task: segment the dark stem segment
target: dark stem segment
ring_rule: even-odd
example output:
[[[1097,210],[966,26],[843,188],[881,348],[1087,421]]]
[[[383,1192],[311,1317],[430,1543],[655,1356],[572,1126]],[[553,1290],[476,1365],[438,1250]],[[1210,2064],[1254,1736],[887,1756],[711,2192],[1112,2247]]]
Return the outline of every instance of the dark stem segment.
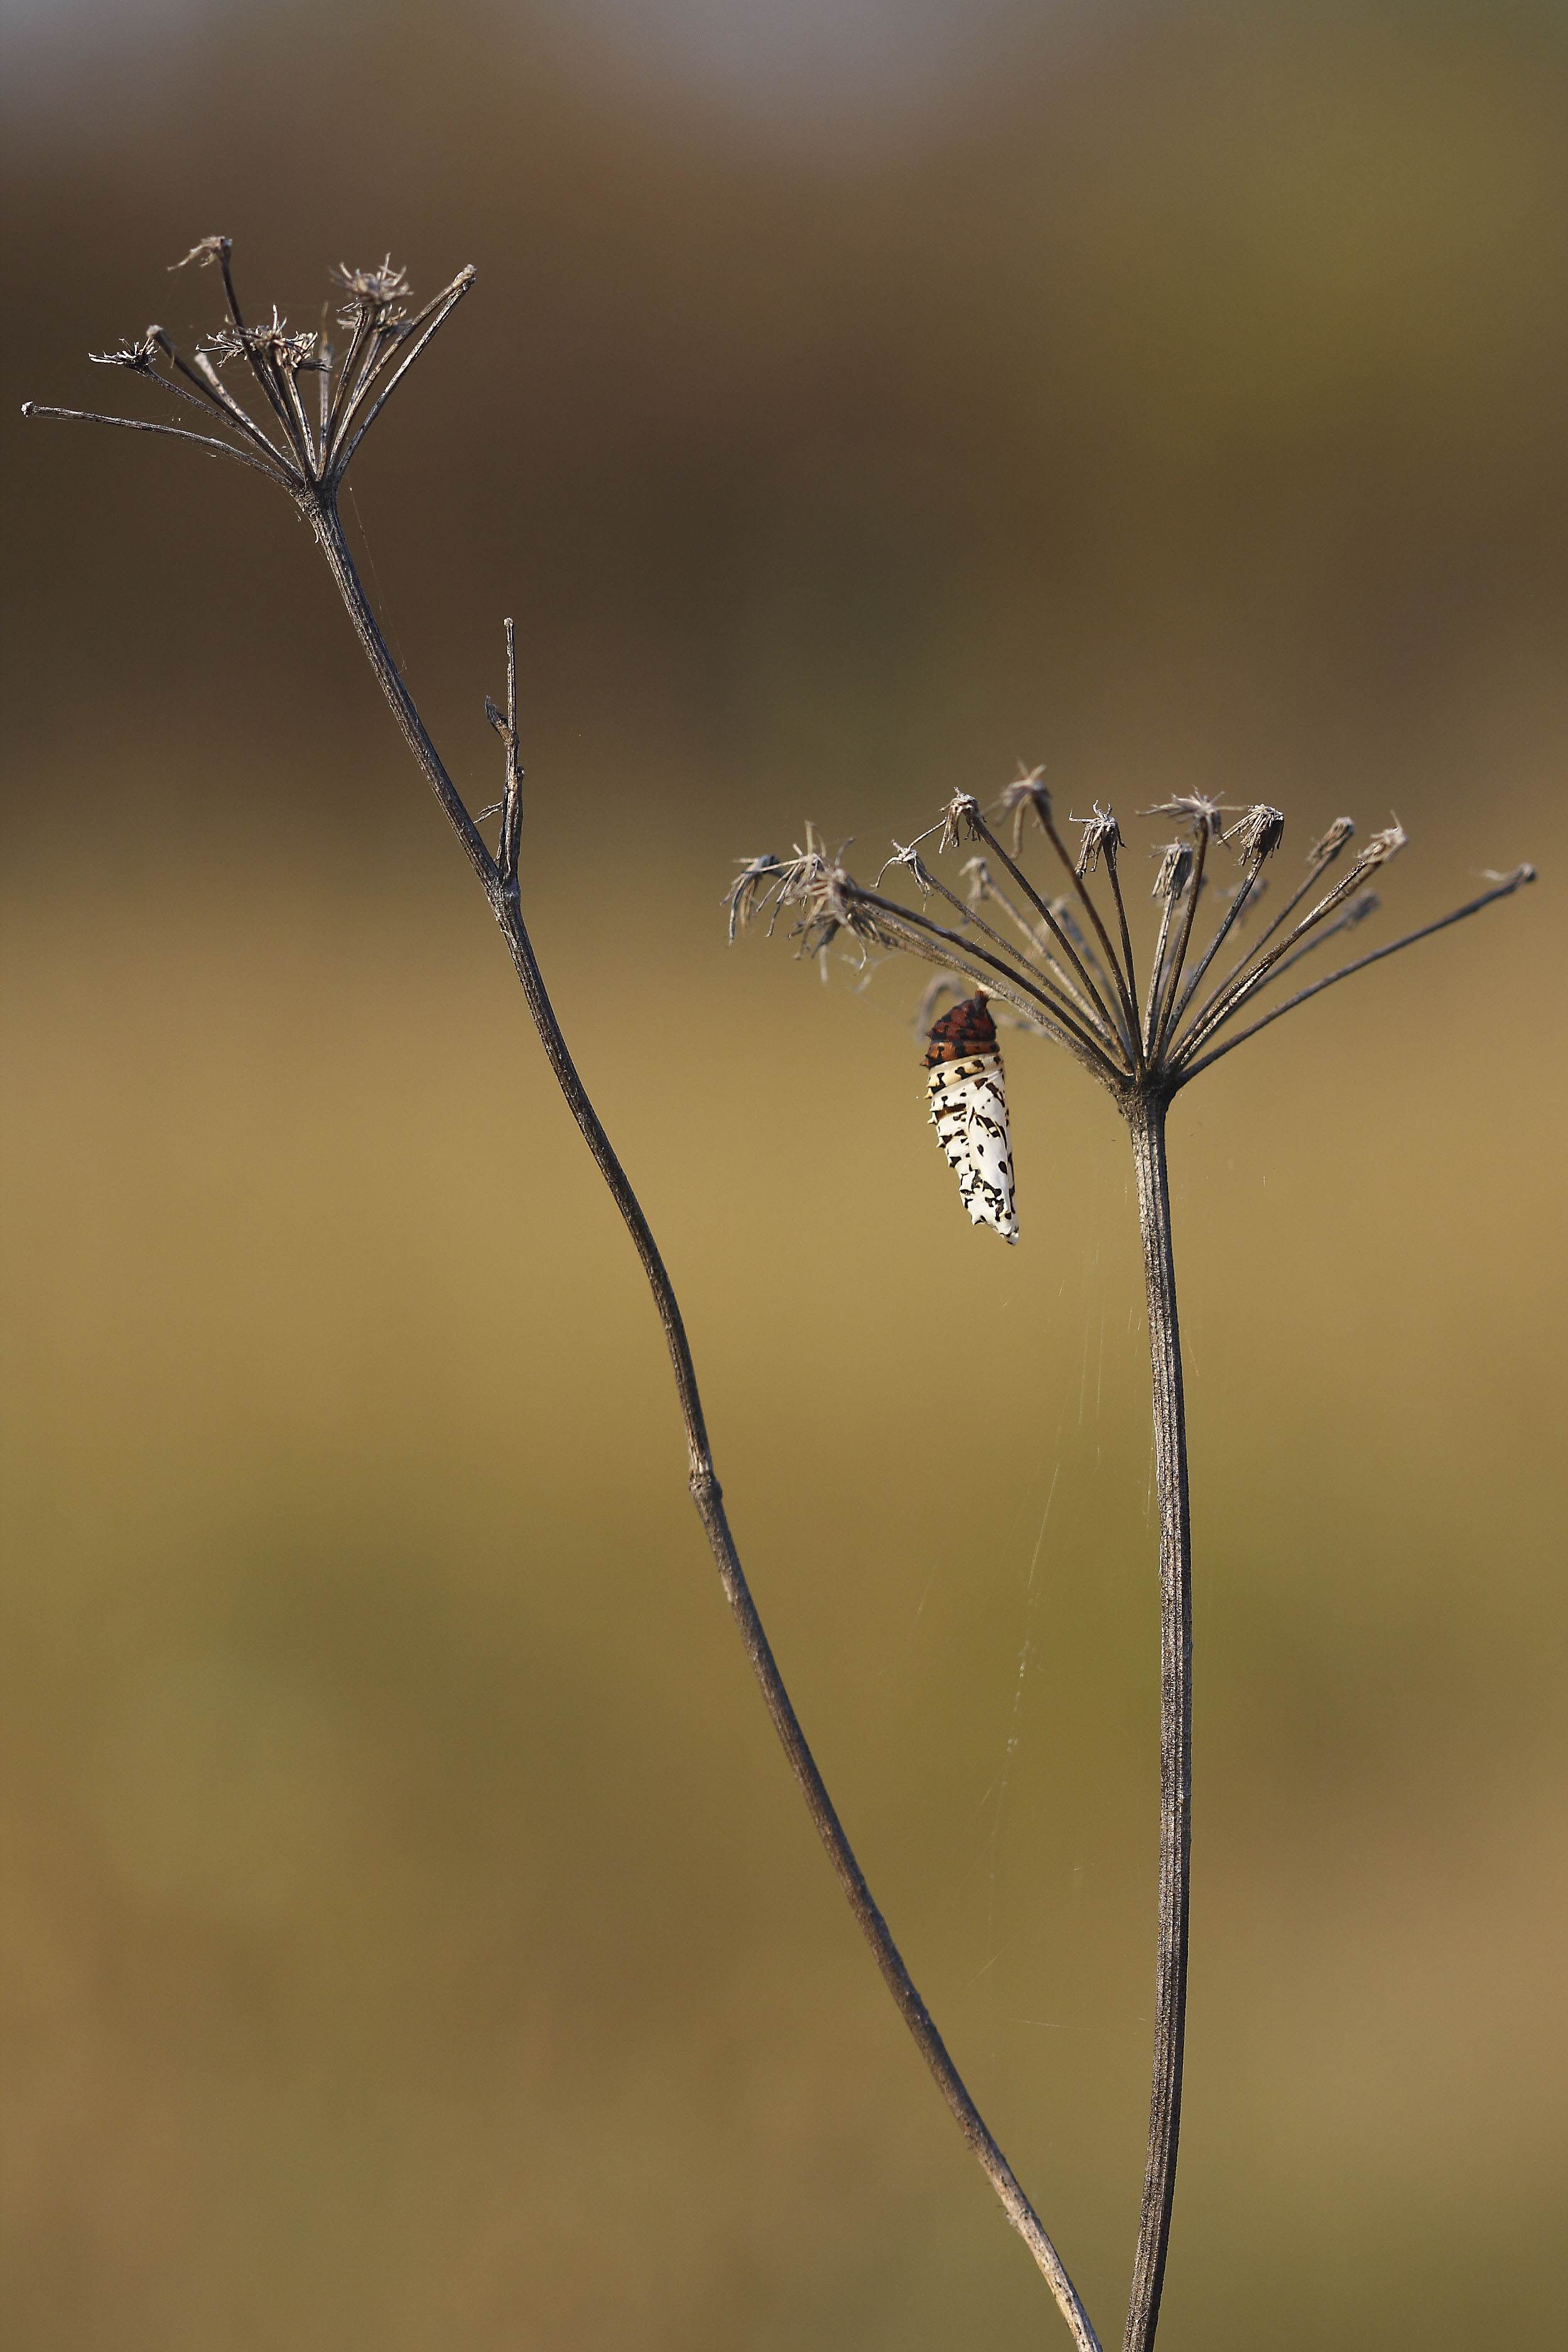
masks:
[[[816,1829],[888,1989],[969,2147],[1051,2287],[1080,2352],[1101,2352],[1099,2341],[1065,2267],[971,2098],[890,1934],[837,1815],[793,1709],[742,1571],[711,1456],[693,1360],[675,1295],[648,1223],[579,1076],[548,994],[523,919],[516,876],[504,880],[438,757],[382,637],[332,508],[323,503],[313,513],[318,536],[358,635],[410,747],[463,841],[507,944],[550,1066],[636,1247],[665,1333],[687,1441],[691,1492],[762,1696]],[[507,781],[512,783],[517,726],[515,666],[508,657]]]
[[[1157,2326],[1173,2207],[1180,2118],[1187,1972],[1191,1817],[1191,1560],[1185,1412],[1166,1150],[1166,1096],[1150,1093],[1134,1097],[1129,1109],[1145,1259],[1161,1538],[1161,1795],[1156,2003],[1148,2144],[1138,2241],[1123,2352],[1151,2352]]]

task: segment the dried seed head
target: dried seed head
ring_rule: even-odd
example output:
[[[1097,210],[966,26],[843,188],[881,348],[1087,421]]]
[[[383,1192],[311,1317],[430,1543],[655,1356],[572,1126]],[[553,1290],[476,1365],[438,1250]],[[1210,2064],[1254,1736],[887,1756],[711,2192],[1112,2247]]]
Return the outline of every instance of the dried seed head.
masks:
[[[167,340],[161,326],[150,326],[141,342],[133,346],[124,340],[119,352],[88,354],[92,363],[122,367],[144,373],[152,370],[156,352],[166,347]]]
[[[1049,792],[1042,780],[1045,772],[1042,766],[1026,772],[1020,763],[1019,777],[1002,790],[998,808],[1004,818],[1010,815],[1013,822],[1013,851],[1015,857],[1020,853],[1024,818],[1032,812],[1042,831],[1048,827],[1051,817],[1051,804]]]
[[[183,268],[193,262],[204,268],[214,260],[223,261],[232,250],[232,239],[225,236],[214,235],[204,237],[180,260],[169,267],[171,271]]]
[[[1355,829],[1354,821],[1346,815],[1335,820],[1308,853],[1308,865],[1314,869],[1325,867],[1335,860],[1354,835]]]
[[[1223,807],[1206,794],[1176,794],[1167,802],[1138,813],[1142,815],[1166,817],[1186,823],[1192,829],[1195,838],[1205,835],[1213,838],[1223,834]]]
[[[1224,837],[1248,863],[1260,864],[1278,849],[1286,823],[1282,812],[1267,804],[1253,804]]]
[[[1354,861],[1353,872],[1371,870],[1385,863],[1407,845],[1408,837],[1396,818],[1391,825],[1372,835]]]
[[[383,306],[411,298],[412,292],[404,268],[392,264],[389,254],[381,265],[370,268],[351,267],[340,262],[329,274],[334,284],[355,303],[373,307]]]
[[[1166,845],[1161,852],[1161,862],[1151,894],[1154,899],[1173,899],[1184,890],[1190,879],[1193,864],[1193,852],[1188,843],[1177,842]]]
[[[802,913],[789,935],[800,940],[800,956],[821,956],[841,929],[862,941],[894,947],[903,942],[865,901],[864,893],[841,864],[841,848],[837,857],[830,858],[814,824],[808,823],[805,848],[797,845],[792,857],[782,861],[770,854],[745,861],[742,872],[725,897],[730,909],[730,937],[757,916],[771,898],[775,916],[784,907],[798,907]]]
[[[923,898],[930,896],[936,887],[936,881],[919,856],[917,846],[914,845],[905,847],[894,841],[894,855],[881,870],[884,875],[890,866],[904,866],[909,868],[913,878]],[[882,877],[880,873],[877,878],[879,885]]]
[[[988,897],[992,887],[992,880],[987,860],[981,856],[977,855],[967,862],[961,871],[966,886],[966,893],[971,905],[978,906]]]
[[[1096,801],[1089,819],[1069,818],[1082,828],[1083,836],[1076,865],[1076,872],[1081,879],[1095,871],[1102,855],[1113,865],[1123,842],[1118,824],[1111,809],[1102,809]]]
[[[268,360],[288,371],[314,364],[314,355],[319,339],[315,331],[291,333],[275,307],[271,321],[255,328],[225,327],[199,347],[199,355],[215,360],[220,367],[231,360],[249,353]]]
[[[972,794],[956,793],[943,814],[938,848],[940,853],[955,848],[963,842],[978,838],[978,803]]]
[[[739,930],[744,929],[757,918],[770,893],[781,887],[784,869],[775,853],[766,853],[741,862],[743,869],[726,893],[723,902],[728,909],[728,940],[733,944]],[[493,725],[505,725],[501,715],[486,699],[486,712]]]

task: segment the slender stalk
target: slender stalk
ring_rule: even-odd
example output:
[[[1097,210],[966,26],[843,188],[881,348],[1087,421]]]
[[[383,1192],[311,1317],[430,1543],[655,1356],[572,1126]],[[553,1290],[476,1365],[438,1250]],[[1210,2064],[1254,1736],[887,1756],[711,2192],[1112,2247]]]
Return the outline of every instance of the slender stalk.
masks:
[[[1262,871],[1261,860],[1258,860],[1249,870],[1197,966],[1189,972],[1168,1024],[1169,1032],[1173,1036],[1177,1031],[1187,1006],[1228,934],[1241,916]]]
[[[1156,1060],[1162,1055],[1172,1029],[1174,1007],[1191,937],[1197,902],[1203,887],[1206,858],[1211,835],[1207,824],[1199,825],[1186,905],[1167,979],[1163,984],[1166,991],[1164,1007],[1157,1015],[1152,1052]]]
[[[213,454],[220,454],[261,472],[292,491],[294,485],[286,475],[267,461],[248,452],[180,427],[104,414],[25,403],[22,409],[25,417],[60,421],[84,421],[131,431],[182,439]]]
[[[1161,1661],[1161,1799],[1155,2019],[1147,2152],[1137,2248],[1123,2352],[1152,2352],[1158,2320],[1173,2205],[1180,2119],[1187,1973],[1191,1822],[1192,1633],[1190,1535],[1185,1412],[1166,1147],[1166,1093],[1149,1091],[1134,1096],[1127,1108],[1135,1166],[1145,1261],[1160,1522]]]
[[[875,891],[855,887],[855,902],[873,908],[878,915],[890,917],[940,941],[950,950],[959,950],[991,969],[1016,990],[1022,990],[1046,1010],[1064,1038],[1071,1038],[1076,1056],[1103,1079],[1114,1084],[1123,1073],[1095,1042],[1060,1004],[1057,992],[1042,975],[1032,980],[1002,962],[977,943],[964,938],[917,911]],[[969,920],[969,910],[960,906],[959,912]],[[1009,956],[1014,952],[999,942]]]
[[[1057,983],[1113,1054],[1118,1050],[1118,1040],[1110,1024],[1076,986],[1058,957],[1051,951],[1049,933],[1029,922],[1019,908],[1008,898],[991,876],[983,859],[975,859],[970,866],[978,868],[977,896],[997,903],[1028,941]]]
[[[977,835],[987,843],[1026,894],[1065,953],[1105,1019],[1116,1028],[1131,1066],[1134,1057],[1133,1034],[1125,1027],[1125,1012],[1120,987],[1112,993],[1110,1003],[1103,996],[1065,928],[977,810],[972,818]],[[1064,860],[1068,854],[1053,832],[1051,838]],[[1078,883],[1080,896],[1086,896]],[[1092,901],[1086,901],[1094,914]]]
[[[678,1303],[650,1226],[578,1074],[549,998],[524,922],[516,877],[504,879],[439,759],[386,647],[350,557],[334,507],[324,500],[313,512],[317,535],[354,627],[400,727],[474,864],[512,960],[550,1066],[637,1249],[667,1340],[688,1447],[690,1489],[763,1700],[821,1842],[890,1992],[974,2156],[1053,2293],[1080,2352],[1101,2352],[1099,2340],[1059,2255],[959,2075],[873,1898],[800,1726],[742,1570],[711,1455],[695,1368]],[[508,707],[506,724],[508,801],[515,799],[516,676],[508,623]]]
[[[1515,891],[1536,877],[1533,867],[1525,864],[1485,893],[1437,919],[1338,969],[1302,989],[1198,1060],[1180,1067],[1176,1085],[1184,1086],[1204,1069],[1290,1011],[1339,982],[1445,929]]]
[[[1098,908],[1073,858],[1064,844],[1050,813],[1041,812],[1040,821],[1056,854],[1068,873],[1076,894],[1089,916],[1112,973],[1124,1021],[1130,1058],[1141,1067],[1134,984],[1131,968],[1124,974]]]
[[[1293,947],[1352,897],[1358,886],[1385,861],[1387,852],[1379,855],[1375,839],[1360,855],[1348,873],[1267,953],[1261,953],[1260,941],[1236,969],[1236,975],[1223,982],[1190,1023],[1186,1035],[1175,1051],[1175,1061],[1188,1060],[1198,1045],[1231,1018],[1250,997],[1254,996]]]
[[[1105,860],[1109,872],[1111,887],[1119,924],[1126,981],[1126,999],[1134,1041],[1138,1036],[1136,1008],[1136,985],[1134,961],[1125,907],[1119,877],[1117,851],[1112,845],[1106,845]],[[1135,1060],[1135,1066],[1141,1073],[1142,1060]]]
[[[1166,892],[1156,942],[1149,971],[1148,986],[1142,1033],[1145,1062],[1153,1052],[1154,1028],[1174,910],[1179,895],[1178,889],[1173,887]]]

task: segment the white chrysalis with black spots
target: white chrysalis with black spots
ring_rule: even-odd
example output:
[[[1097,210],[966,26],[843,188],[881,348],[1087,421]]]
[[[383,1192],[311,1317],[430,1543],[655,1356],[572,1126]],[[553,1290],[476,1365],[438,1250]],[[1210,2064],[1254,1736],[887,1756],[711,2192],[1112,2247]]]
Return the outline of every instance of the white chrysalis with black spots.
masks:
[[[958,1175],[961,1196],[974,1224],[988,1223],[1011,1244],[1018,1239],[1010,1139],[1000,1049],[984,991],[956,1005],[931,1026],[925,1057],[933,1121],[949,1163]]]
[[[973,1224],[988,1224],[1012,1244],[1019,1237],[1008,1108],[999,1051],[993,1050],[936,1064],[928,1072],[932,1120],[947,1160],[959,1178],[960,1194]]]

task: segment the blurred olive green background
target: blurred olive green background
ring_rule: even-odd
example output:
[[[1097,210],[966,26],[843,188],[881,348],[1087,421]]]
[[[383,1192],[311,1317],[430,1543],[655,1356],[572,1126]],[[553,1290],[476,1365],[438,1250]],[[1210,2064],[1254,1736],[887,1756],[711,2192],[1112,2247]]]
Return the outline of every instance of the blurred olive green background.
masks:
[[[1562,2324],[1567,1742],[1561,1489],[1563,1087],[1559,891],[1568,853],[1568,10],[1511,2],[8,15],[5,920],[6,2338],[19,2352],[923,2351],[1066,2341],[1041,2284],[960,2146],[847,1918],[758,1703],[685,1490],[679,1425],[655,1321],[538,1052],[497,940],[285,501],[236,469],[85,428],[21,427],[22,398],[94,405],[138,388],[86,365],[150,318],[193,336],[216,317],[211,277],[165,267],[209,231],[232,234],[243,289],[317,320],[329,264],[392,253],[425,292],[470,259],[473,293],[362,453],[348,522],[410,682],[471,804],[495,796],[482,695],[500,690],[503,613],[517,616],[530,776],[523,899],[585,1076],[661,1236],[688,1317],[737,1535],[772,1639],[844,1819],[956,2055],[1108,2340],[1120,2336],[1147,2104],[1157,1784],[1155,1535],[1135,1207],[1110,1108],[1064,1059],[1011,1054],[1023,1245],[971,1232],[925,1124],[906,1024],[920,976],[821,987],[779,940],[727,950],[719,902],[734,860],[821,825],[879,865],[958,785],[986,793],[1044,759],[1063,807],[1124,815],[1173,789],[1287,810],[1281,871],[1344,809],[1366,828],[1397,810],[1414,845],[1387,876],[1382,937],[1529,856],[1535,890],[1301,1013],[1183,1097],[1173,1119],[1197,1550],[1197,1802],[1187,2118],[1161,2342],[1168,2350],[1549,2344]]]

